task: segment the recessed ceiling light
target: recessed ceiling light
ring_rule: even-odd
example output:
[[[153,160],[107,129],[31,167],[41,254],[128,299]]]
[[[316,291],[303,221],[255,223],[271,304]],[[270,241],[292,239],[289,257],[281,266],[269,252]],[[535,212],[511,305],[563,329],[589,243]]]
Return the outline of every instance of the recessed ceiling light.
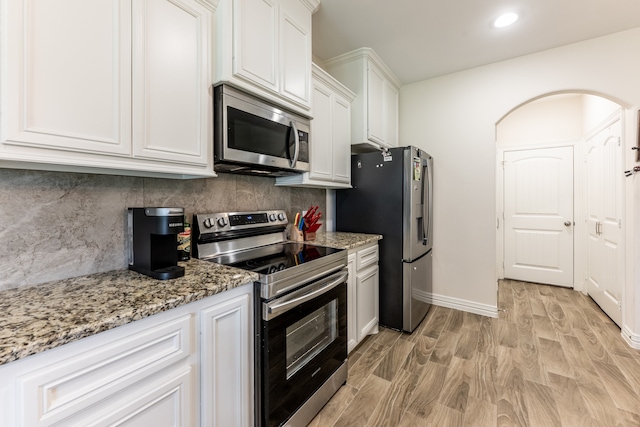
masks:
[[[494,22],[494,27],[499,28],[505,27],[510,25],[516,22],[518,18],[518,14],[511,12],[502,15],[497,18]]]

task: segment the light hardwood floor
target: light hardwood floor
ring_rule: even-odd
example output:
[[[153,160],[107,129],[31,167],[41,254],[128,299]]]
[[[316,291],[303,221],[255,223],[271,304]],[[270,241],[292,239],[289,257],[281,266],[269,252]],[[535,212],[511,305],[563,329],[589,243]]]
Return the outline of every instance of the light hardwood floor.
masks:
[[[505,280],[499,283],[499,318],[495,319],[441,307],[434,306],[414,334],[404,334],[382,327],[379,334],[367,338],[349,355],[349,374],[347,382],[327,404],[311,423],[311,427],[368,426],[417,427],[472,426],[577,426],[640,426],[640,352],[629,347],[620,336],[620,330],[589,297],[570,289]]]

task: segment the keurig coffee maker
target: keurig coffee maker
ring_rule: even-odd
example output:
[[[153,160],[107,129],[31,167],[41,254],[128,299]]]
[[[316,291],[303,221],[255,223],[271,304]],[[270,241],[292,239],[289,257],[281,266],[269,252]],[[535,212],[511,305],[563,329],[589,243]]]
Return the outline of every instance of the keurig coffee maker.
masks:
[[[129,269],[133,270],[151,277],[162,280],[170,279],[184,276],[184,268],[177,265],[178,258],[177,249],[177,235],[184,230],[184,208],[128,208],[129,265]]]

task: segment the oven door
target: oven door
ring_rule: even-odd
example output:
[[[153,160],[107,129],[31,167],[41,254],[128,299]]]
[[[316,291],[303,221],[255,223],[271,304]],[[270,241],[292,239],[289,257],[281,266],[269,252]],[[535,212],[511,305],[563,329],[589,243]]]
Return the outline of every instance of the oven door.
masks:
[[[347,329],[346,292],[347,273],[345,269],[291,293],[262,304],[262,312],[261,397],[262,426],[279,426],[284,422],[304,404],[345,361],[347,357],[346,333]]]

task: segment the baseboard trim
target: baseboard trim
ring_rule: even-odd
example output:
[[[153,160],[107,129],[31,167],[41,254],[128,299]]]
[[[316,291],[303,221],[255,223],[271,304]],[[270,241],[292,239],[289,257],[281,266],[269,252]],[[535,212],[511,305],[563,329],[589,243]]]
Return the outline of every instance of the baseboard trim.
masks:
[[[622,327],[622,329],[621,334],[623,338],[627,343],[630,347],[640,350],[640,335],[633,333],[626,325]]]
[[[468,312],[484,316],[496,318],[498,317],[498,307],[457,298],[435,294],[429,294],[425,297],[431,304]]]

